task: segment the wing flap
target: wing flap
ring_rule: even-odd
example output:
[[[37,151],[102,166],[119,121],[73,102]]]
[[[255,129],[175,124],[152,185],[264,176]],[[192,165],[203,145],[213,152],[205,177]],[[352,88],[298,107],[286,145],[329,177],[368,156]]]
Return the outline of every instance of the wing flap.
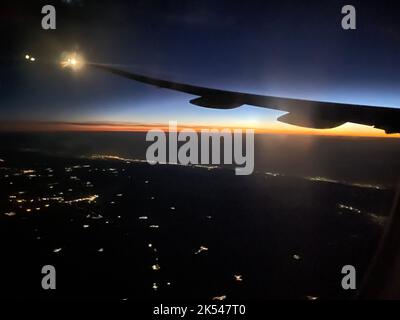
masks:
[[[225,109],[231,109],[239,107],[244,104],[242,102],[236,99],[232,98],[232,96],[216,95],[212,95],[210,96],[204,96],[190,100],[190,103],[199,106],[208,108]]]
[[[345,120],[332,117],[331,118],[322,116],[314,117],[306,114],[290,112],[276,119],[281,122],[293,125],[312,128],[319,129],[327,129],[334,128],[338,126],[342,125],[347,122]]]

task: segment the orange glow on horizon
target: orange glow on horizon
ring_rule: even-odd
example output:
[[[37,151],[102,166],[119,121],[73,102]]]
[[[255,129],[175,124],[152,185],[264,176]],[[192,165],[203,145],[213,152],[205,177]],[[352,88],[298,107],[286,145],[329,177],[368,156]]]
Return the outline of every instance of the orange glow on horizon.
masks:
[[[386,138],[399,138],[400,134],[386,134],[383,130],[361,125],[349,123],[333,129],[313,129],[294,126],[276,122],[264,127],[258,127],[234,125],[221,126],[192,124],[188,123],[182,124],[178,123],[178,130],[189,128],[199,132],[203,129],[244,129],[254,129],[256,134],[304,135],[327,136],[375,137]],[[111,122],[87,122],[83,123],[75,122],[3,122],[0,126],[0,131],[19,132],[117,132],[146,132],[152,129],[160,129],[168,132],[169,128],[168,124],[151,124]]]

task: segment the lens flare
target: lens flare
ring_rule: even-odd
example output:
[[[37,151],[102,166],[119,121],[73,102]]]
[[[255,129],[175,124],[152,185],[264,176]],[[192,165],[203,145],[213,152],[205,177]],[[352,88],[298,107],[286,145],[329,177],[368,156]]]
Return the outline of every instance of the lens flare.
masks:
[[[63,68],[69,68],[75,71],[79,70],[80,69],[84,66],[84,60],[82,56],[75,52],[71,52],[67,53],[63,53],[62,56],[61,61],[60,63]]]

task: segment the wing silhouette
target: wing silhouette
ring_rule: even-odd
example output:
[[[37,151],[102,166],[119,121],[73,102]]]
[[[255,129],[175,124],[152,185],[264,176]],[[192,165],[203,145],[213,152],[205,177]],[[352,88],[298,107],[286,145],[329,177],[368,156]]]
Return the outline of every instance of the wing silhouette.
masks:
[[[396,133],[400,133],[400,109],[374,106],[369,106],[317,101],[313,101],[261,95],[229,91],[197,86],[158,79],[118,69],[109,65],[90,63],[88,65],[95,68],[110,72],[117,75],[147,84],[195,95],[198,97],[190,100],[192,104],[203,107],[221,109],[230,109],[239,107],[243,105],[250,105],[289,112],[277,119],[278,121],[294,125],[305,127],[323,129],[333,128],[349,122],[371,126],[383,130],[388,134]]]

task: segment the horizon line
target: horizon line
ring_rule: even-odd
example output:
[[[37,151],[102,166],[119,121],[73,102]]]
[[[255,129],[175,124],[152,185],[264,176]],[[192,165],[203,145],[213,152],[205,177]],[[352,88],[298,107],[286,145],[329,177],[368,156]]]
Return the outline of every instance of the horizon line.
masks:
[[[89,132],[146,132],[150,130],[159,129],[166,132],[170,131],[169,125],[164,123],[117,122],[109,121],[76,122],[70,121],[0,121],[0,132]],[[187,129],[191,129],[198,132],[205,129],[215,129],[220,130],[225,129],[236,130],[234,129],[249,130],[253,130],[257,134],[295,135],[353,137],[388,138],[400,138],[400,134],[387,134],[382,130],[367,126],[362,126],[356,130],[344,129],[339,127],[330,129],[317,129],[292,126],[286,126],[286,128],[267,127],[263,128],[250,126],[216,125],[204,125],[185,123],[178,123],[177,130]]]

